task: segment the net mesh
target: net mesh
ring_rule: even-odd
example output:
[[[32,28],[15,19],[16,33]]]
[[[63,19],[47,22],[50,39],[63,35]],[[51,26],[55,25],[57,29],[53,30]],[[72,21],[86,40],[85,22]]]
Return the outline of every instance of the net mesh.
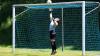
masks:
[[[51,48],[50,44],[49,33],[49,12],[48,8],[49,8],[51,7],[46,5],[46,6],[43,7],[39,6],[35,7],[33,6],[29,6],[27,11],[20,15],[16,17],[16,24],[15,22],[16,26],[15,28],[16,32],[16,37],[15,35],[16,39],[16,48],[25,48],[42,49],[46,49]],[[66,4],[65,3],[66,7],[64,7],[63,11],[64,15],[63,13],[64,27],[64,48],[65,46],[64,50],[82,50],[82,6],[81,6],[82,4]],[[87,52],[91,50],[91,51],[95,51],[99,50],[100,52],[100,37],[99,33],[100,35],[99,28],[99,17],[98,10],[96,10],[90,13],[91,14],[86,15],[86,22],[83,23],[86,23],[86,52],[90,54],[92,52]],[[62,45],[62,33],[61,29],[62,29],[61,25],[61,21],[60,24],[56,29],[57,36],[56,37],[57,48],[61,47]],[[62,13],[62,9],[57,5],[52,5],[54,6],[51,6],[52,9],[53,7],[53,16],[54,18],[58,17],[58,18],[62,19],[61,17]],[[94,3],[86,3],[86,13],[98,6],[98,4]]]

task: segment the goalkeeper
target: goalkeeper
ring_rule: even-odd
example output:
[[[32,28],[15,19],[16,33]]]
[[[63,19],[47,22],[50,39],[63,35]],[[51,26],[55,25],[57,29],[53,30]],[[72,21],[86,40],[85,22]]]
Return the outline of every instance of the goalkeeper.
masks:
[[[55,41],[56,37],[56,32],[55,31],[56,25],[57,27],[60,19],[58,18],[53,18],[52,15],[52,9],[49,9],[50,13],[50,25],[49,26],[50,38],[52,50],[51,55],[54,55],[56,52],[56,39]],[[51,10],[51,11],[50,12],[50,10]]]
[[[57,54],[56,53],[56,39],[55,41],[56,37],[56,32],[55,31],[56,25],[57,27],[60,19],[58,18],[53,18],[52,13],[53,9],[52,11],[52,8],[49,8],[50,14],[50,22],[49,29],[50,35],[50,39],[52,50],[51,55]],[[53,2],[50,0],[48,0],[47,3],[50,4]]]

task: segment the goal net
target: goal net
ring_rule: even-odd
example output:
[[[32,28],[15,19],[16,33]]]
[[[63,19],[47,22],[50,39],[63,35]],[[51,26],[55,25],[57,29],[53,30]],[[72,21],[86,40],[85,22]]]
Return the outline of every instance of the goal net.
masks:
[[[13,5],[13,52],[26,52],[27,54],[28,50],[34,54],[32,55],[37,55],[41,56],[44,55],[49,55],[51,51],[50,41],[49,32],[49,25],[50,21],[49,12],[49,8],[51,8],[53,9],[52,13],[54,18],[60,18],[61,22],[60,20],[59,26],[56,29],[56,43],[58,52],[57,55],[62,55],[61,52],[63,52],[63,54],[67,56],[69,55],[74,56],[79,56],[81,55],[86,56],[84,55],[91,56],[100,55],[100,35],[99,20],[99,18],[100,20],[98,11],[99,13],[98,7],[99,9],[99,3],[97,2],[92,2],[79,1],[75,2],[64,2],[58,3],[46,4],[19,4]],[[41,54],[37,54],[37,52],[39,53]],[[42,55],[41,53],[42,51]]]

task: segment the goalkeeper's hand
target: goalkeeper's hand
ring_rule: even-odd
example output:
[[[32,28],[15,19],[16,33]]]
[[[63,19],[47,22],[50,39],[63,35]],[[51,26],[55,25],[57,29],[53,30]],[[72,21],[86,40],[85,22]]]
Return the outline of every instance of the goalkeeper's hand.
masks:
[[[49,4],[53,2],[50,0],[47,1],[48,5]]]

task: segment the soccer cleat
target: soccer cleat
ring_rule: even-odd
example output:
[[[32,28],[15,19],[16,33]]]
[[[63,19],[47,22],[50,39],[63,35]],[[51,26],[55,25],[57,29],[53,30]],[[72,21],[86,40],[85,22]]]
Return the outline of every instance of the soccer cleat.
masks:
[[[58,52],[54,51],[54,55],[55,54]]]
[[[54,55],[58,52],[55,51],[50,54],[53,55]]]

